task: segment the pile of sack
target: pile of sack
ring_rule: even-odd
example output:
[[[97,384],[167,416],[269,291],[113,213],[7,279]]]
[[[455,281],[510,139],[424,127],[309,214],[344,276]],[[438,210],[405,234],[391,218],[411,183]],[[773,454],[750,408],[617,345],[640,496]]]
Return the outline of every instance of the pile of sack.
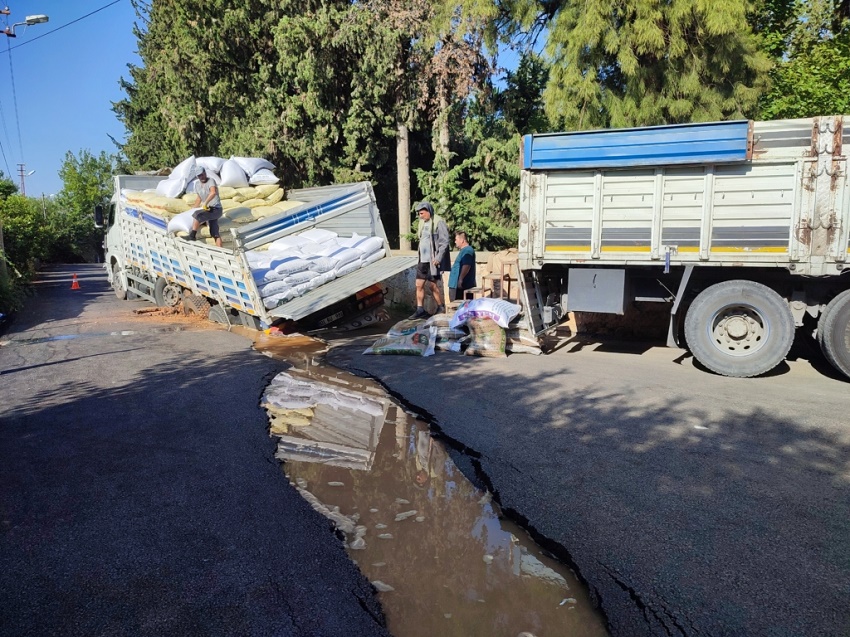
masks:
[[[395,354],[428,356],[437,351],[453,351],[470,356],[493,357],[503,357],[510,353],[522,353],[541,354],[540,346],[536,339],[523,334],[517,324],[521,307],[504,300],[488,298],[464,301],[453,314],[439,314],[426,319],[410,319],[396,323],[387,334],[365,350],[363,354]]]
[[[157,215],[169,220],[168,232],[180,235],[191,230],[191,214],[197,201],[195,190],[196,179],[194,175],[196,167],[203,167],[207,175],[218,187],[224,215],[219,221],[222,239],[226,241],[231,236],[227,229],[233,226],[256,221],[300,205],[302,202],[284,200],[284,190],[278,186],[279,178],[274,175],[274,164],[262,158],[232,157],[226,160],[218,157],[199,157],[191,156],[176,166],[167,179],[158,183],[156,188],[144,191],[124,190],[121,195],[125,202],[146,212]],[[209,243],[214,244],[205,225],[198,235]]]
[[[248,251],[246,255],[254,279],[266,309],[272,309],[288,301],[342,276],[349,274],[386,256],[386,247],[383,238],[362,236],[355,234],[349,238],[340,238],[337,233],[319,228],[313,228],[297,234],[285,236],[260,249]]]

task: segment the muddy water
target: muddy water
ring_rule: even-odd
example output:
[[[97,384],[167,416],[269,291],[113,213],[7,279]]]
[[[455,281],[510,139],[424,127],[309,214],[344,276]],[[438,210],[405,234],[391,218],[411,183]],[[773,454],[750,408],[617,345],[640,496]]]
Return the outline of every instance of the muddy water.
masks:
[[[279,439],[277,454],[288,477],[315,509],[333,520],[353,559],[376,587],[392,634],[397,637],[444,636],[606,636],[604,620],[590,604],[587,594],[570,569],[547,557],[522,529],[503,518],[489,493],[473,486],[454,465],[444,446],[430,435],[428,425],[391,400],[379,385],[322,364],[323,343],[304,337],[258,337],[254,345],[260,352],[289,361],[294,367],[274,378],[264,397],[272,431]]]

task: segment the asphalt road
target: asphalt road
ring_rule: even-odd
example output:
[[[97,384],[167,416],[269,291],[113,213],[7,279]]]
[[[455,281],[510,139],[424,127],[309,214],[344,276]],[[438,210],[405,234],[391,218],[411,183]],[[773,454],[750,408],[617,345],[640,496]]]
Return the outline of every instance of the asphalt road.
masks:
[[[430,358],[361,355],[372,338],[334,347],[327,358],[335,365],[376,378],[414,409],[428,416],[455,448],[457,463],[474,477],[489,482],[502,506],[542,536],[541,542],[571,562],[595,595],[614,636],[850,636],[850,384],[833,373],[819,358],[790,360],[767,378],[727,379],[701,370],[682,352],[648,344],[587,343],[574,338],[546,356],[516,355],[503,359],[482,359],[441,352]]]
[[[252,351],[247,340],[226,331],[188,324],[179,332],[179,320],[134,317],[130,309],[150,305],[118,301],[108,288],[101,267],[80,266],[46,273],[0,345],[0,635],[98,635],[387,635],[374,590],[346,555],[329,522],[314,511],[289,484],[274,457],[274,447],[259,400],[270,377],[286,366]],[[78,273],[81,290],[70,290],[73,272]]]

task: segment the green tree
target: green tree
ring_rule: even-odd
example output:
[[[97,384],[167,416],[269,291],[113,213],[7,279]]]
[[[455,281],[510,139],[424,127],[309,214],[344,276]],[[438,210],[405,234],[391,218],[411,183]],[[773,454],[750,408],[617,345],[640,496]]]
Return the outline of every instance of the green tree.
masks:
[[[748,21],[756,8],[749,2],[737,0],[694,2],[690,0],[591,0],[581,3],[541,0],[519,0],[506,6],[515,22],[514,30],[547,36],[544,51],[551,68],[545,99],[547,116],[555,128],[568,129],[634,126],[743,117],[754,114],[758,99],[765,89],[770,60],[762,51]]]
[[[775,66],[771,72],[772,86],[760,102],[760,118],[765,119],[810,117],[850,112],[850,25],[847,14],[850,9],[850,2],[842,0],[772,0],[765,5],[762,35],[765,47],[775,60]]]
[[[113,175],[118,171],[119,157],[103,152],[96,156],[87,150],[81,150],[78,157],[68,150],[59,172],[64,188],[56,195],[55,205],[48,211],[46,205],[42,210],[51,232],[48,252],[44,256],[53,262],[96,262],[102,238],[100,232],[93,226],[93,212],[95,205],[107,203],[112,193]]]

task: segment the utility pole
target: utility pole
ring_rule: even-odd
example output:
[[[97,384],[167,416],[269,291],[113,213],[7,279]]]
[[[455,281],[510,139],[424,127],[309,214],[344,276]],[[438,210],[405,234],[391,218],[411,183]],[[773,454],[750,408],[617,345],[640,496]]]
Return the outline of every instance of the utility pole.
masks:
[[[21,195],[24,196],[26,195],[25,188],[25,179],[26,175],[25,170],[25,165],[26,164],[22,163],[17,164],[19,172],[20,180],[20,185]]]

